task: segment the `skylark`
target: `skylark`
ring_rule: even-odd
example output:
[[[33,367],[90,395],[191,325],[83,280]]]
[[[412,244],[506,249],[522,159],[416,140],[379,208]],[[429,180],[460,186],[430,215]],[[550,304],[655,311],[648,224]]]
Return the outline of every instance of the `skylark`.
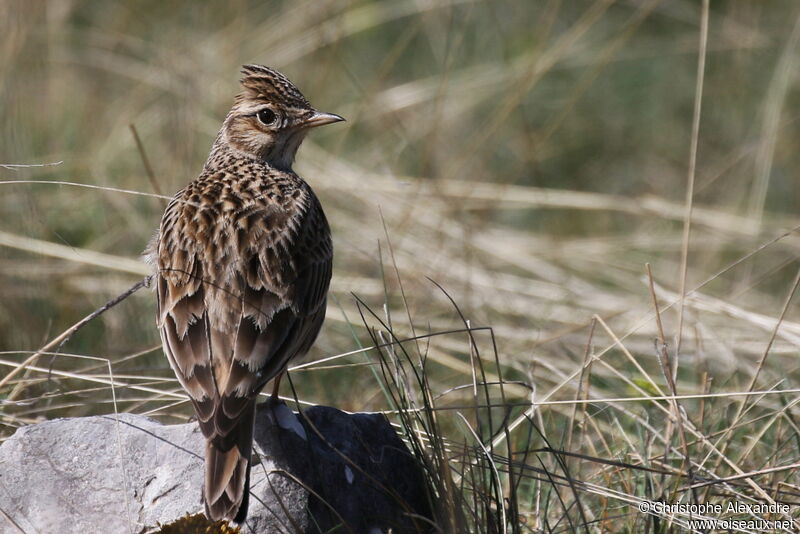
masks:
[[[204,498],[207,517],[212,520],[226,519],[241,524],[247,516],[250,464],[256,397],[269,380],[276,378],[275,389],[289,361],[308,352],[324,321],[333,252],[328,224],[319,201],[308,184],[291,169],[301,142],[311,128],[344,120],[341,116],[316,111],[291,81],[273,69],[255,64],[243,67],[242,90],[223,123],[200,176],[175,195],[165,211],[158,232],[148,248],[148,258],[155,271],[158,306],[157,321],[168,362],[193,403],[206,443]]]

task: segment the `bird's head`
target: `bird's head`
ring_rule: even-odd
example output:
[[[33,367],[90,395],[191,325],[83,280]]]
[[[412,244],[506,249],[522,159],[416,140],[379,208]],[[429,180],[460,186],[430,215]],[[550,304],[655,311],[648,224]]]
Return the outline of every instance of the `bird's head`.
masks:
[[[233,107],[229,113],[222,128],[221,137],[231,148],[259,158],[279,169],[290,169],[296,153],[307,132],[312,128],[345,120],[340,116],[315,110],[294,84],[282,74],[270,68],[258,65],[244,65],[242,72],[244,76],[241,80],[242,92],[237,96]]]

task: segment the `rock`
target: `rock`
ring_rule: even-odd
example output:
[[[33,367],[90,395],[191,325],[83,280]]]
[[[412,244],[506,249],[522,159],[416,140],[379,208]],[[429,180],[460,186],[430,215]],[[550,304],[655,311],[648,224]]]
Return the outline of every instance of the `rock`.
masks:
[[[118,415],[54,420],[21,428],[0,447],[0,532],[57,532],[142,533],[203,509],[201,498],[204,440],[196,424],[164,425],[141,415],[122,414]],[[349,414],[327,407],[312,407],[298,417],[282,403],[269,407],[260,405],[256,422],[254,464],[251,474],[250,512],[242,532],[265,533],[317,534],[330,531],[360,534],[426,532],[426,523],[410,516],[430,517],[424,478],[414,459],[383,416],[374,414]]]

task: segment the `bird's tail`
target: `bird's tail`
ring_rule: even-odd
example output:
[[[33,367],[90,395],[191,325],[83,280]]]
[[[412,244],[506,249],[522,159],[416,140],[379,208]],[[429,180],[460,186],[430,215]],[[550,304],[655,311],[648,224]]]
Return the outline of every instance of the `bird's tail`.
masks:
[[[250,460],[252,447],[255,405],[254,401],[245,411],[232,428],[224,437],[217,437],[206,442],[204,498],[206,515],[212,522],[224,519],[237,524],[243,523],[247,515],[249,496]]]

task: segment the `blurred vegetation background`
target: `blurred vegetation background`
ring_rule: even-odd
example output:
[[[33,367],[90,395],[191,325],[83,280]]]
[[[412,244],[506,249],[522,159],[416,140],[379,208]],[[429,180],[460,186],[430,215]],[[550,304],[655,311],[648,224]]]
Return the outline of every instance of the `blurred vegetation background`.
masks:
[[[73,182],[170,196],[197,175],[238,87],[239,67],[245,63],[269,64],[293,79],[317,108],[343,115],[349,122],[315,131],[301,148],[295,168],[319,193],[333,228],[336,258],[328,319],[309,362],[371,345],[353,295],[359,296],[400,338],[464,328],[450,301],[428,278],[443,286],[472,325],[493,327],[499,365],[489,376],[510,381],[508,420],[530,414],[550,438],[564,439],[566,426],[586,411],[602,424],[572,448],[606,457],[623,457],[648,444],[641,421],[666,425],[662,401],[604,405],[602,399],[660,394],[669,390],[654,344],[658,330],[644,265],[650,262],[660,306],[665,338],[676,365],[677,393],[699,395],[754,390],[798,388],[800,317],[792,301],[776,329],[797,272],[800,151],[798,71],[800,4],[793,1],[714,0],[710,9],[695,173],[691,157],[702,5],[693,0],[495,1],[484,0],[314,1],[105,2],[100,0],[35,2],[8,0],[0,3],[0,165],[62,163],[44,167],[0,167],[0,179]],[[68,185],[0,183],[0,377],[77,321],[140,279],[147,271],[137,258],[156,229],[164,205],[159,198]],[[116,378],[132,387],[117,387],[118,408],[183,422],[190,413],[158,344],[152,291],[142,290],[77,333],[56,356],[42,354],[0,388],[0,434],[42,418],[112,412],[107,364],[76,356],[108,359]],[[745,472],[797,458],[797,445],[786,445],[794,403],[800,399],[797,393],[759,397],[750,413],[774,422],[765,428],[738,424],[743,397],[689,399],[683,408],[699,429],[706,421],[744,447],[735,461]],[[300,400],[354,410],[387,409],[372,354],[360,352],[291,373]],[[442,405],[463,406],[473,380],[475,349],[463,331],[422,339],[413,349],[428,355],[429,380]],[[474,334],[482,358],[494,363],[493,339],[484,330]],[[687,186],[694,177],[690,239],[685,238]],[[134,124],[156,180],[150,181],[130,126]],[[585,397],[599,402],[587,407],[545,402]],[[686,301],[679,302],[686,242]],[[598,359],[589,371],[585,353]]]

